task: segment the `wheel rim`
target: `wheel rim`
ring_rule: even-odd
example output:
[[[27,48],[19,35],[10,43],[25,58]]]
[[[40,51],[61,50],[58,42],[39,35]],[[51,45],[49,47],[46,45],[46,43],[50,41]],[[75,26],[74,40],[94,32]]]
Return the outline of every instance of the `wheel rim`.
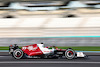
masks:
[[[20,51],[16,51],[15,55],[16,57],[20,57],[22,54]]]
[[[67,54],[68,57],[72,57],[73,56],[73,52],[72,51],[68,51]]]
[[[67,59],[73,59],[75,57],[75,53],[72,49],[68,49],[67,51],[66,49],[65,55]]]

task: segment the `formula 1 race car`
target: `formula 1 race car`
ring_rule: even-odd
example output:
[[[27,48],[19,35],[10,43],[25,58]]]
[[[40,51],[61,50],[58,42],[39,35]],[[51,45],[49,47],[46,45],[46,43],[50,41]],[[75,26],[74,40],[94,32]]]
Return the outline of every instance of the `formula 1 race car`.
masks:
[[[81,57],[86,57],[85,53],[84,55],[83,52],[76,52],[72,49],[71,48],[65,49],[58,49],[58,48],[54,46],[44,47],[44,44],[42,43],[40,44],[34,44],[26,46],[24,46],[20,49],[17,45],[18,44],[12,45],[10,45],[9,48],[9,54],[11,54],[13,58],[14,56],[15,59],[28,58],[64,58],[71,59]]]

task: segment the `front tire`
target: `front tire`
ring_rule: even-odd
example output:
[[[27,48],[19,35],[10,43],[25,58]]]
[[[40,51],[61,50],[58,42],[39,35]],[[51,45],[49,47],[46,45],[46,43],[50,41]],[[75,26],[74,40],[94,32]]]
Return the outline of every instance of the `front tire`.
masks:
[[[23,56],[23,51],[20,49],[16,49],[15,51],[14,49],[13,56],[15,59],[21,59]]]
[[[71,59],[75,58],[75,51],[72,49],[67,49],[65,52],[65,56],[67,59]]]

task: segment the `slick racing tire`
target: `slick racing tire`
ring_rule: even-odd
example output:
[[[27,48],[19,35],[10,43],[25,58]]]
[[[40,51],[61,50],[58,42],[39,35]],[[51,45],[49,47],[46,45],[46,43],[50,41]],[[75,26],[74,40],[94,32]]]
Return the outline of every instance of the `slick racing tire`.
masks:
[[[65,56],[67,59],[71,59],[75,58],[75,51],[72,49],[67,49],[65,52]]]
[[[16,49],[15,51],[14,49],[13,56],[15,59],[21,59],[23,56],[23,51],[20,49]]]

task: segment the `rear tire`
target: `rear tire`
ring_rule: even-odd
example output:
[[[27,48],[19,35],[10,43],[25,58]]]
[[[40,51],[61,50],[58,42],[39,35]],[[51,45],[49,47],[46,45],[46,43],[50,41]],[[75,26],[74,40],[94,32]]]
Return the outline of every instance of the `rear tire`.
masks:
[[[75,58],[75,51],[72,49],[67,49],[65,52],[65,56],[67,59],[71,59]]]
[[[15,51],[14,49],[13,56],[15,59],[21,59],[23,56],[23,51],[20,49],[16,49]]]

